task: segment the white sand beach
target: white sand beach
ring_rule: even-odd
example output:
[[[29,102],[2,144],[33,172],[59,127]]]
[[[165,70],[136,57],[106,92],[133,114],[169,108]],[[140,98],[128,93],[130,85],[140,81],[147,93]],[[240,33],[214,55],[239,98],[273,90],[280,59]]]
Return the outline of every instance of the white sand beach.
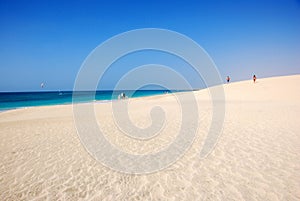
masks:
[[[194,93],[197,99],[199,114],[199,126],[194,143],[184,156],[165,169],[149,174],[126,174],[110,169],[96,160],[89,154],[81,143],[77,134],[73,116],[72,105],[45,106],[20,109],[0,113],[0,200],[248,200],[262,200],[266,201],[287,200],[300,200],[300,75],[287,76],[258,79],[255,85],[252,80],[233,83],[223,84],[226,98],[226,110],[222,133],[219,137],[216,145],[210,155],[203,159],[199,157],[201,146],[209,129],[212,116],[212,106],[207,89],[188,93]],[[137,140],[122,134],[118,129],[114,121],[110,102],[104,103],[95,103],[95,111],[99,125],[108,140],[114,145],[127,152],[137,154],[146,154],[158,151],[172,142],[180,127],[181,113],[180,106],[173,94],[131,99],[128,112],[131,120],[137,126],[143,128],[151,125],[150,111],[153,106],[160,106],[166,113],[166,119],[164,127],[160,134],[148,140]]]

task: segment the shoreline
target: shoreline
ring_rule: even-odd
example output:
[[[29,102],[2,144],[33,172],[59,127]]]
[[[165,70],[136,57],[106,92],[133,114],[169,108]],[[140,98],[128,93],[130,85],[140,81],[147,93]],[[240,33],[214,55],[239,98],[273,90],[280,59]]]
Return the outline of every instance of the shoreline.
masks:
[[[78,102],[72,103],[74,102],[60,103],[56,104],[56,103],[51,104],[39,105],[25,106],[13,108],[4,109],[0,109],[0,114],[5,112],[17,110],[21,109],[25,109],[37,107],[45,107],[69,105],[77,104],[94,103],[100,104],[114,101],[118,101],[118,99],[113,99],[107,100],[109,99],[105,100],[98,100],[88,101]],[[188,91],[180,90],[163,94],[159,94],[149,95],[134,97],[128,98],[131,99],[135,99],[139,100],[141,98],[153,98],[161,96],[162,97],[169,94],[191,92],[195,93],[207,90],[210,88],[216,87],[214,86],[213,86],[205,88],[201,89],[196,89]],[[290,77],[299,76],[300,76],[300,74],[293,74],[293,75],[273,76],[272,77],[258,78],[256,85],[257,84],[258,84],[260,79],[261,80],[265,80],[265,81],[269,79],[282,79]],[[233,81],[235,82],[225,83],[225,82],[222,84],[223,88],[228,86],[229,85],[241,84],[249,82],[251,83],[253,82],[250,78],[249,80]],[[59,91],[46,91],[46,93],[51,92],[49,93],[54,93]],[[0,92],[1,93],[20,93],[18,92]],[[33,91],[33,93],[36,93],[43,92],[45,91]],[[19,92],[22,93],[32,93],[30,92]],[[73,92],[71,91],[61,91],[64,92]],[[131,90],[122,90],[125,91],[133,91]],[[106,91],[113,91],[111,90],[103,90]],[[154,90],[148,90],[151,91],[156,91]],[[93,92],[91,91],[86,91],[89,92]]]
[[[25,106],[13,108],[4,109],[0,109],[0,114],[5,112],[18,110],[21,109],[25,109],[39,107],[45,107],[60,106],[77,104],[94,103],[100,104],[107,103],[114,101],[118,101],[118,99],[113,99],[107,100],[109,99],[105,100],[97,100],[78,102],[59,103],[57,104],[55,103],[51,104],[39,105]],[[216,87],[214,86],[213,86],[201,89],[196,89],[188,91],[180,90],[163,94],[158,94],[141,96],[128,98],[129,99],[135,99],[140,100],[138,99],[148,98],[163,97],[166,95],[175,94],[189,92],[195,93],[207,90],[210,88]],[[300,74],[296,74],[292,75],[275,76],[263,78],[258,78],[257,82],[254,84],[259,84],[259,80],[263,80],[266,81],[270,79],[282,79],[286,78],[287,79],[288,77],[292,78],[296,76],[300,76]],[[254,82],[250,79],[248,80],[236,81],[228,83],[224,83],[222,84],[223,88],[228,87],[226,86],[240,84],[251,82],[250,83]],[[20,93],[18,92],[0,92],[1,93]],[[33,93],[38,93],[43,91],[33,91]],[[58,91],[45,91],[48,92],[52,92],[54,93]],[[32,93],[30,92],[19,92],[22,93]],[[126,91],[133,91],[131,90],[123,90]],[[110,90],[103,90],[106,91],[112,91]],[[154,90],[148,90],[151,91],[156,91]],[[73,92],[71,91],[65,91],[68,92]],[[92,91],[87,91],[90,92]]]
[[[0,108],[0,113],[1,113],[13,110],[24,109],[39,107],[46,107],[46,106],[50,107],[54,106],[79,104],[94,103],[100,104],[113,102],[114,101],[121,101],[123,100],[113,99],[107,99],[103,100],[99,100],[83,101],[76,102],[58,103],[44,104],[40,105],[24,106],[13,108],[4,109]],[[137,99],[151,97],[149,98],[153,97],[154,98],[158,96],[164,96],[170,94],[185,92],[193,92],[191,91],[180,91],[176,92],[171,92],[163,94],[157,94],[140,96],[127,98],[125,99]],[[156,91],[154,90],[148,90],[151,91]],[[17,92],[12,92],[15,93],[19,93]],[[28,92],[23,92],[26,93]],[[23,93],[22,91],[21,93]],[[38,91],[37,93],[39,93]]]

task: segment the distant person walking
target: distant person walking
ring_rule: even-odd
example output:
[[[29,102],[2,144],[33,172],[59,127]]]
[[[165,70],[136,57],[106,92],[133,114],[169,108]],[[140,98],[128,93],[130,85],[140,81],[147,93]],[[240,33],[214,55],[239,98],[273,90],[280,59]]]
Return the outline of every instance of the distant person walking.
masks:
[[[256,79],[256,75],[253,75],[253,81],[255,84],[257,77]]]
[[[228,75],[226,78],[227,83],[231,82],[230,81],[230,77]]]

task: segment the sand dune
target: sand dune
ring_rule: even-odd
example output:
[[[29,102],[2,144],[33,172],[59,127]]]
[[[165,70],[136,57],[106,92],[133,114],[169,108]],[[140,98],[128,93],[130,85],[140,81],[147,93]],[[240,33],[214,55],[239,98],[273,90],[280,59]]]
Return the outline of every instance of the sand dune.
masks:
[[[254,84],[251,80],[240,82],[225,84],[224,89],[226,100],[226,110],[222,134],[218,137],[218,142],[212,152],[205,159],[201,159],[199,155],[204,140],[209,129],[212,116],[212,106],[208,89],[189,93],[194,93],[198,101],[199,119],[199,127],[195,140],[184,156],[165,169],[154,173],[137,175],[118,172],[103,165],[94,159],[86,150],[81,143],[76,131],[71,105],[36,107],[9,111],[0,113],[0,200],[273,200],[300,200],[300,96],[300,75],[289,76],[260,79]],[[111,107],[113,103],[95,103],[95,112],[99,125],[106,137],[112,144],[129,153],[140,154],[147,154],[159,151],[170,144],[179,131],[181,120],[181,110],[175,95],[168,94],[159,96],[133,99],[129,101],[129,117],[134,124],[141,128],[145,128],[151,124],[150,110],[155,106],[159,106],[164,109],[166,116],[164,127],[158,135],[148,140],[137,140],[122,134],[115,123]]]

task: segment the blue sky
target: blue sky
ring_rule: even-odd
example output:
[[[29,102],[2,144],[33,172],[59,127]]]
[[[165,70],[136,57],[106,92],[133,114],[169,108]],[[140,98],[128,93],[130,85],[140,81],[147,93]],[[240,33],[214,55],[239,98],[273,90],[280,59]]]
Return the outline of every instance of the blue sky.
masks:
[[[278,0],[268,1],[264,0],[238,1],[218,1],[214,0],[176,1],[167,0],[163,1],[154,0],[148,1],[139,0],[117,1],[57,1],[34,1],[0,0],[0,91],[30,91],[41,90],[40,83],[45,81],[45,90],[71,90],[78,71],[83,61],[93,49],[106,40],[117,34],[134,29],[147,28],[158,28],[169,29],[183,34],[191,38],[204,48],[215,62],[222,76],[230,75],[233,81],[250,79],[253,73],[259,78],[280,75],[300,74],[300,2],[295,0]],[[102,80],[100,88],[112,88],[121,75],[132,68],[131,62],[138,64],[157,63],[176,64],[176,58],[170,59],[168,55],[148,52],[138,54],[132,60],[115,65]],[[194,81],[193,72],[187,68],[180,69],[174,66],[179,72]]]

